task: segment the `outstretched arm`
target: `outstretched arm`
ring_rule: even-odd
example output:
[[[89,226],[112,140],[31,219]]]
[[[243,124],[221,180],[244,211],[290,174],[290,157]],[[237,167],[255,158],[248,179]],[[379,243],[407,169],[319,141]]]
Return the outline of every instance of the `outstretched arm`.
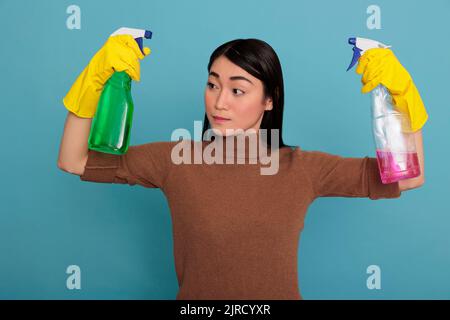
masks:
[[[419,130],[414,133],[415,142],[416,146],[416,150],[418,157],[420,169],[421,174],[417,177],[408,179],[400,180],[399,183],[399,187],[401,191],[409,190],[412,189],[417,188],[423,185],[425,180],[424,177],[424,162],[423,143],[422,130]]]

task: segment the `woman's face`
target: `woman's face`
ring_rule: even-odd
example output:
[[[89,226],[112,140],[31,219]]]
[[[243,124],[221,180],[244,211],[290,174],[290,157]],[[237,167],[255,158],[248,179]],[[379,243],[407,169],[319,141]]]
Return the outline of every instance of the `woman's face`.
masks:
[[[270,110],[273,108],[272,99],[268,98],[263,102],[264,92],[263,83],[240,67],[234,64],[224,56],[220,56],[213,63],[211,67],[205,92],[205,101],[206,113],[211,126],[215,130],[219,130],[221,135],[227,135],[225,129],[231,129],[235,130],[240,129],[246,130],[251,129],[259,130],[260,125],[265,110]],[[228,118],[228,120],[219,120],[214,117]]]

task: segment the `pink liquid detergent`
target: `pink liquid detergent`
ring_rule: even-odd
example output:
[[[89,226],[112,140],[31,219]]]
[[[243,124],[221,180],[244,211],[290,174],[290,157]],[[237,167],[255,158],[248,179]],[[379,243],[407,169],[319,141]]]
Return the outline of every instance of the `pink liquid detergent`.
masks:
[[[381,177],[382,183],[385,184],[392,183],[400,180],[412,178],[416,177],[420,175],[420,168],[417,153],[415,152],[399,152],[393,153],[380,150],[376,151],[377,156],[377,160]]]

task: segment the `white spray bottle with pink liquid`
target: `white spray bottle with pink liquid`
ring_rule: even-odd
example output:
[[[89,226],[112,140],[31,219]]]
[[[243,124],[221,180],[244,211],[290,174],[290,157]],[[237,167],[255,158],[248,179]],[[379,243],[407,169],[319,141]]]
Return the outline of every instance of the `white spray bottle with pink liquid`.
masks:
[[[392,102],[392,98],[386,87],[380,84],[371,91],[371,108],[372,114],[373,136],[375,141],[377,158],[379,170],[382,182],[385,184],[416,177],[420,175],[420,170],[418,158],[416,150],[414,135],[411,129],[410,120],[408,116],[398,111]],[[349,38],[348,43],[353,45],[353,57],[347,71],[355,65],[360,57],[367,50],[373,48],[389,48],[391,47],[374,40],[355,37],[357,38]]]

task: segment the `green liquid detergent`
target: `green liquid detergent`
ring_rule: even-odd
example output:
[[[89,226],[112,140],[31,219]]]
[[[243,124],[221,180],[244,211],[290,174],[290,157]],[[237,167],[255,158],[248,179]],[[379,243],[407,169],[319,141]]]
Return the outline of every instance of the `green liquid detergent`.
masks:
[[[88,148],[99,152],[122,155],[126,153],[128,149],[133,116],[134,106],[131,94],[131,79],[125,71],[113,73],[106,83],[101,94],[93,120],[92,119],[91,129],[88,141]],[[128,34],[132,36],[135,40],[143,54],[145,54],[143,50],[143,39],[150,39],[152,36],[152,32],[148,30],[123,27],[115,31],[111,36]]]
[[[126,72],[115,72],[106,83],[99,100],[96,113],[93,119],[88,144],[89,149],[106,153],[117,154],[121,155],[127,152],[129,144],[134,107],[131,92],[131,79]]]

